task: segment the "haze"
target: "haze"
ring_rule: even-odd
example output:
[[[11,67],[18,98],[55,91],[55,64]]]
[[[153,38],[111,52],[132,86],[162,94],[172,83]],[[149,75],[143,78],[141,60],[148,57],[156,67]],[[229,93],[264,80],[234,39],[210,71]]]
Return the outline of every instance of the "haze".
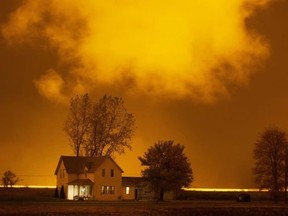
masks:
[[[254,187],[251,169],[253,165],[252,151],[259,132],[268,126],[275,125],[287,131],[288,122],[285,118],[288,104],[287,91],[287,70],[288,30],[285,24],[288,14],[288,2],[284,0],[222,0],[218,1],[158,0],[135,1],[131,0],[98,1],[56,0],[43,1],[31,0],[0,1],[0,75],[1,81],[0,134],[1,154],[0,173],[10,169],[23,179],[22,184],[33,185],[55,185],[53,174],[59,155],[72,155],[67,138],[62,129],[71,96],[87,92],[96,99],[105,94],[123,97],[128,110],[135,115],[137,128],[133,143],[133,150],[115,158],[124,171],[126,176],[140,176],[141,167],[137,157],[142,155],[147,148],[159,140],[173,140],[184,145],[192,166],[195,178],[192,187],[218,187],[249,188]]]

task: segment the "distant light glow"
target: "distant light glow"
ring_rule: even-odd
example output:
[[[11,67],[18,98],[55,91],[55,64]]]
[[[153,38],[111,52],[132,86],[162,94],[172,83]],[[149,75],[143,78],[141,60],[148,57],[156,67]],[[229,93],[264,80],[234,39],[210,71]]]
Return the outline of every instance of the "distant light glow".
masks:
[[[267,190],[262,190],[260,191],[259,189],[255,188],[247,188],[249,189],[245,188],[184,188],[184,190],[189,191],[194,191],[211,192],[267,192]]]
[[[28,185],[30,186],[24,185],[13,185],[12,189],[13,188],[41,188],[45,189],[43,188],[53,189],[51,188],[55,189],[56,188],[56,184],[55,186],[52,186],[48,185],[50,186],[42,185]],[[4,186],[2,185],[0,185],[0,188],[4,188]],[[10,188],[12,187],[7,187]]]

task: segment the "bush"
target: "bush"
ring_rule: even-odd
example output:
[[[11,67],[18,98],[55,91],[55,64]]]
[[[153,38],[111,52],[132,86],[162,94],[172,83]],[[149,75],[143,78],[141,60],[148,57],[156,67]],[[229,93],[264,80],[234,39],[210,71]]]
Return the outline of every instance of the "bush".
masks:
[[[63,185],[61,187],[60,193],[60,197],[61,199],[65,199],[66,197],[65,198],[65,193]]]

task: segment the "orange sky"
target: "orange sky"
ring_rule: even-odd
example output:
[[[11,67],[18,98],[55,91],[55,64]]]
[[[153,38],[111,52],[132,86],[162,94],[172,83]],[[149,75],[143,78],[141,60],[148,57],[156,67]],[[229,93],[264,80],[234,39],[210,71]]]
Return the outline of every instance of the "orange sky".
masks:
[[[135,115],[137,128],[133,143],[133,151],[120,156],[116,155],[116,160],[125,172],[125,176],[140,175],[141,168],[137,157],[142,155],[146,149],[157,141],[171,139],[186,146],[186,153],[190,160],[195,178],[192,187],[222,187],[245,188],[254,187],[251,171],[253,165],[252,152],[258,133],[268,126],[275,125],[288,131],[288,121],[285,117],[288,109],[287,82],[288,77],[287,72],[288,30],[285,24],[288,14],[288,2],[284,0],[224,0],[216,1],[180,0],[176,1],[150,0],[143,1],[125,0],[120,1],[94,0],[80,1],[76,0],[47,1],[27,0],[9,0],[0,2],[0,65],[1,98],[0,115],[0,143],[1,147],[0,174],[9,169],[20,176],[23,184],[53,185],[55,181],[53,174],[60,155],[71,155],[72,151],[62,129],[71,95],[78,93],[88,92],[95,98],[100,98],[104,93],[123,97],[128,110]]]

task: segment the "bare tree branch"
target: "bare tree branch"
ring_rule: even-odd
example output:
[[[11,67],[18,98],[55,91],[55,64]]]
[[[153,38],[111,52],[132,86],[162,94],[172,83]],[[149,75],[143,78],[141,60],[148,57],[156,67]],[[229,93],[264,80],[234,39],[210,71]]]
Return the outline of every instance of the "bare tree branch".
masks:
[[[261,134],[255,144],[255,148],[253,154],[255,161],[255,166],[253,170],[255,177],[255,181],[258,185],[260,189],[268,189],[272,192],[275,203],[278,199],[278,192],[284,189],[286,179],[285,178],[286,172],[285,163],[287,156],[287,151],[286,151],[288,143],[285,131],[283,131],[277,128],[268,128]]]
[[[70,111],[64,125],[64,130],[68,136],[70,140],[70,144],[76,156],[80,156],[82,153],[81,151],[86,141],[87,143],[87,137],[90,124],[90,111],[91,107],[90,100],[88,94],[84,94],[86,95],[78,96],[78,95],[72,98],[70,102]]]
[[[134,117],[130,112],[129,114],[124,106],[124,100],[121,98],[104,95],[97,103],[95,103],[92,108],[89,98],[87,94],[80,96],[76,96],[71,99],[69,114],[65,123],[64,130],[67,134],[70,140],[71,146],[77,156],[84,154],[84,155],[92,157],[107,155],[111,156],[116,152],[120,154],[124,153],[126,148],[131,149],[131,139],[134,133],[135,127],[135,121]]]

